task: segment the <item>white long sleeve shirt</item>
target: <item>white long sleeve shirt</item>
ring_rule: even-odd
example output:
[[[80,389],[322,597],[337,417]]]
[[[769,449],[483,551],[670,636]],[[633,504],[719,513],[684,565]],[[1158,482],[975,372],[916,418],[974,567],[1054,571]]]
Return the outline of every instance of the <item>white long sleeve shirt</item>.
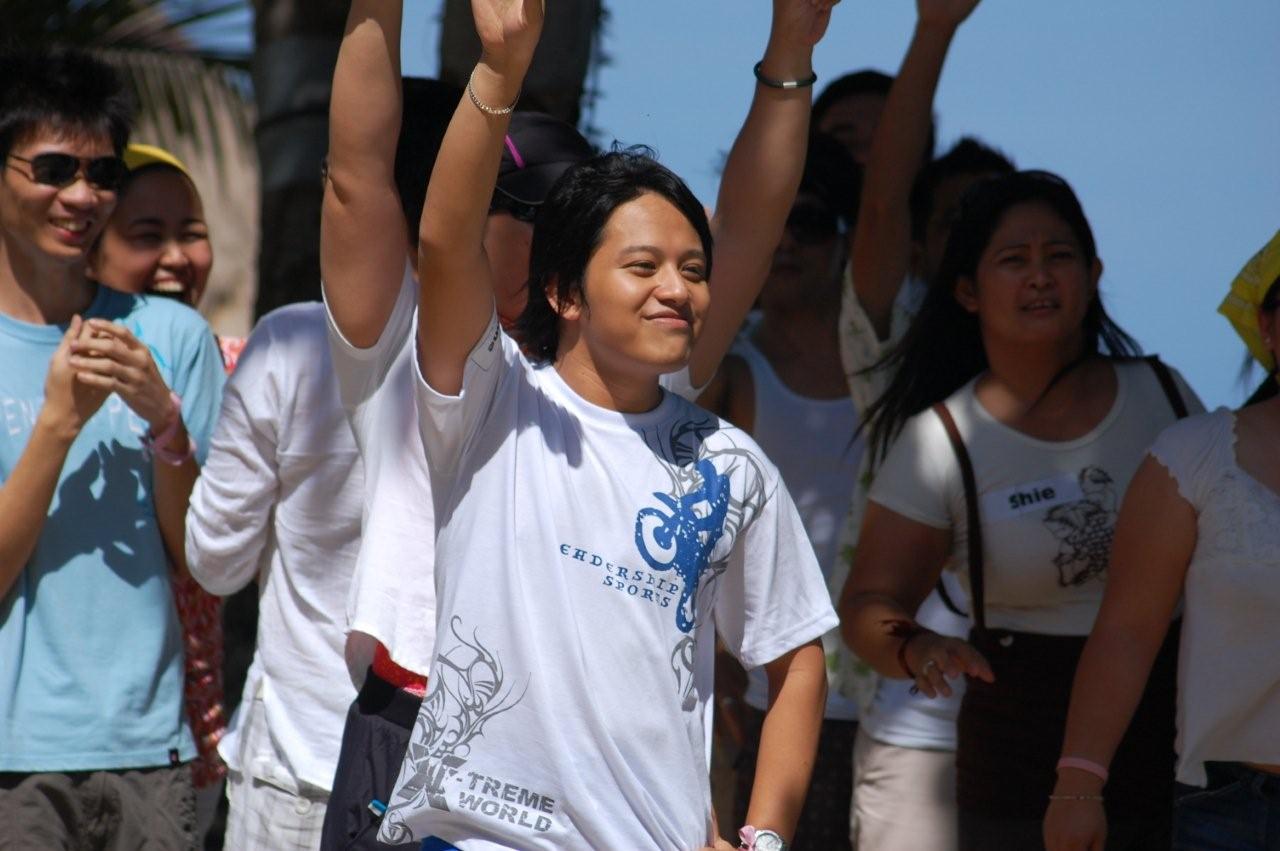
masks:
[[[363,473],[351,430],[339,400],[329,352],[324,309],[319,303],[283,307],[260,320],[227,385],[209,455],[192,495],[186,526],[186,552],[192,575],[211,593],[226,595],[260,580],[258,643],[240,707],[218,749],[230,768],[297,793],[303,785],[330,790],[347,710],[355,695],[344,664],[345,607],[360,537]],[[260,695],[270,736],[243,737],[244,711]]]

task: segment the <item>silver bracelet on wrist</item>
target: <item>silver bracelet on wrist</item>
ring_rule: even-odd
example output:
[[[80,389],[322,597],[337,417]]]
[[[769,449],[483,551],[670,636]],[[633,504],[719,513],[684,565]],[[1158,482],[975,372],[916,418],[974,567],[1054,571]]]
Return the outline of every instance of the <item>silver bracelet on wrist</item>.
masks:
[[[482,102],[474,91],[473,84],[475,70],[474,67],[468,79],[466,88],[469,98],[475,107],[485,114],[496,116],[508,115],[513,112],[520,98],[519,92],[509,106],[500,108],[491,106]]]

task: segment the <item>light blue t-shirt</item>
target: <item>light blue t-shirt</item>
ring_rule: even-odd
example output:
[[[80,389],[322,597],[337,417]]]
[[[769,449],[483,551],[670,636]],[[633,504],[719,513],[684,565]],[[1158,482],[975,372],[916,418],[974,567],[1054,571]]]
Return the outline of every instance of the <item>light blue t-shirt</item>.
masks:
[[[152,467],[139,442],[148,424],[112,394],[72,444],[34,553],[0,603],[0,772],[67,771],[162,766],[194,756],[194,744],[182,709],[182,650],[170,580],[170,569],[152,503]],[[163,380],[183,398],[183,420],[202,454],[208,445],[225,379],[217,346],[208,325],[191,309],[165,298],[126,295],[101,287],[85,316],[117,320],[148,345]],[[66,326],[31,325],[0,314],[0,480],[7,480],[27,443],[43,402],[46,373]]]

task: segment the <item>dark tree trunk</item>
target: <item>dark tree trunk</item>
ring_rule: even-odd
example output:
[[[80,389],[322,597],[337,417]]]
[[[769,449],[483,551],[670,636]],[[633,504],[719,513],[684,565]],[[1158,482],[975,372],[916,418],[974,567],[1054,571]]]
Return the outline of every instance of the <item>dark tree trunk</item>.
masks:
[[[546,112],[574,125],[579,124],[588,73],[591,69],[596,37],[603,13],[601,0],[558,0],[546,18],[542,37],[522,94],[521,106]],[[445,0],[440,44],[441,78],[458,86],[465,85],[480,53],[478,38],[475,32],[469,0]]]
[[[320,172],[327,145],[327,116],[331,80],[349,3],[338,0],[255,0],[255,50],[252,69],[258,114],[255,134],[261,172],[261,245],[259,257],[259,286],[254,317],[288,303],[320,299],[320,281],[318,237],[322,191]]]

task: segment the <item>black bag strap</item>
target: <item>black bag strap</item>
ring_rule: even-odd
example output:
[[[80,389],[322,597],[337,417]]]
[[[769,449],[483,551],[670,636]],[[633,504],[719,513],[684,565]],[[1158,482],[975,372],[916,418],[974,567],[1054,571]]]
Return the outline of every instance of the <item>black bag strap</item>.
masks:
[[[985,612],[983,540],[980,520],[975,476],[970,458],[954,419],[943,401],[933,405],[932,409],[942,422],[960,467],[964,491],[968,531],[968,562],[970,589],[970,607],[976,632],[981,635],[986,632]]]
[[[1181,419],[1187,417],[1189,413],[1185,403],[1168,367],[1161,361],[1157,355],[1151,355],[1144,358],[1154,372],[1170,405],[1174,412],[1177,419]]]

